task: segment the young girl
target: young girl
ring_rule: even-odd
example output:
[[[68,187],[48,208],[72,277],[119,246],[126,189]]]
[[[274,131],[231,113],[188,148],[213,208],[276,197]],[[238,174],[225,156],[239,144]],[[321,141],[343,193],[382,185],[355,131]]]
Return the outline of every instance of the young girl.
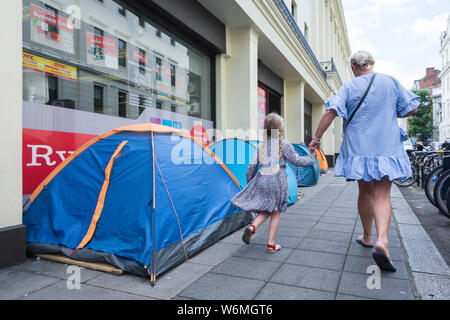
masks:
[[[284,140],[284,121],[279,115],[272,113],[266,116],[264,123],[264,129],[266,133],[262,143],[258,148],[252,161],[248,167],[246,172],[247,186],[231,200],[235,206],[250,212],[258,213],[252,225],[245,229],[242,239],[246,244],[250,244],[251,237],[254,235],[259,226],[263,224],[270,215],[270,222],[267,248],[268,252],[273,253],[278,251],[282,248],[275,242],[280,220],[280,213],[286,211],[289,196],[288,191],[288,186],[286,174],[286,161],[296,166],[308,166],[314,163],[316,156],[314,152],[308,156],[304,157],[299,156],[292,145],[288,142]]]

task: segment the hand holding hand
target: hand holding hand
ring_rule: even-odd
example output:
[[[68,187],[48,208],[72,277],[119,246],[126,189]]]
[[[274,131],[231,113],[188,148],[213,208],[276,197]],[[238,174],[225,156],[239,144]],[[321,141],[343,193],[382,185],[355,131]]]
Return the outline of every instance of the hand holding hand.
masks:
[[[310,143],[309,146],[310,150],[315,153],[317,149],[319,149],[321,144],[319,140],[314,138]]]

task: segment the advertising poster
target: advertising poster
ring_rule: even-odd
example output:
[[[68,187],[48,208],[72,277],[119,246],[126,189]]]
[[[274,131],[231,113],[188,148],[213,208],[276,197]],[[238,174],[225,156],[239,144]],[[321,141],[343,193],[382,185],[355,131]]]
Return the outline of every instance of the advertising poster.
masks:
[[[73,81],[77,81],[77,68],[60,63],[47,59],[38,56],[23,52],[23,68],[35,71],[35,72],[42,73],[63,79]]]
[[[32,4],[30,5],[31,33],[31,41],[71,54],[74,54],[74,36],[72,24],[68,22],[68,19],[47,9]]]
[[[267,105],[267,91],[260,87],[258,87],[258,127],[260,138],[261,140],[263,134],[262,130],[264,129],[264,120],[266,115]]]
[[[118,47],[117,40],[87,32],[86,35],[87,59],[87,63],[92,66],[108,68],[118,70]]]
[[[40,57],[30,54],[23,52],[23,68],[31,70],[40,73],[45,73],[45,58]]]

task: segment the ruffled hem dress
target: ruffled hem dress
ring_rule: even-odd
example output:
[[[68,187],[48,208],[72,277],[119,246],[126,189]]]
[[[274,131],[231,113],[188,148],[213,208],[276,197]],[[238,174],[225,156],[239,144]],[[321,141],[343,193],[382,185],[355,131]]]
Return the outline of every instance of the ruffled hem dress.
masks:
[[[352,120],[347,127],[347,121],[359,103],[369,84],[372,74],[366,74],[355,78],[345,83],[336,95],[329,99],[326,103],[327,110],[335,110],[338,116],[344,119],[343,129],[345,128],[344,136],[339,155],[335,167],[335,176],[346,177],[347,181],[361,180],[366,182],[381,181],[385,176],[391,181],[396,180],[405,181],[412,176],[410,160],[404,148],[405,132],[399,128],[397,119],[405,117],[408,113],[416,109],[420,103],[420,97],[407,90],[393,77],[378,73],[366,98]]]
[[[247,186],[230,201],[234,206],[250,212],[259,213],[271,213],[277,211],[286,212],[289,197],[286,167],[286,161],[295,166],[308,166],[313,164],[315,160],[315,156],[311,153],[309,156],[303,157],[298,154],[290,143],[284,141],[284,148],[282,156],[277,163],[271,161],[259,166],[260,145],[247,169],[246,174]],[[267,140],[267,155],[271,155],[272,144],[276,143],[278,146],[278,141],[272,143],[273,140]],[[278,148],[276,148],[276,154],[278,154]],[[278,164],[279,170],[276,169]]]

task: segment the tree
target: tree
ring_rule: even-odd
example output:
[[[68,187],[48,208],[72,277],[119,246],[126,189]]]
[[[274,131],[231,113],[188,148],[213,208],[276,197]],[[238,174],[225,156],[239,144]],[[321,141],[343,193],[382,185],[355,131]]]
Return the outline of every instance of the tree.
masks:
[[[421,90],[412,92],[421,97],[421,101],[417,113],[409,118],[408,121],[409,128],[408,132],[409,136],[418,136],[422,137],[432,135],[434,128],[433,124],[432,109],[432,101],[431,96],[429,91],[425,90]]]

